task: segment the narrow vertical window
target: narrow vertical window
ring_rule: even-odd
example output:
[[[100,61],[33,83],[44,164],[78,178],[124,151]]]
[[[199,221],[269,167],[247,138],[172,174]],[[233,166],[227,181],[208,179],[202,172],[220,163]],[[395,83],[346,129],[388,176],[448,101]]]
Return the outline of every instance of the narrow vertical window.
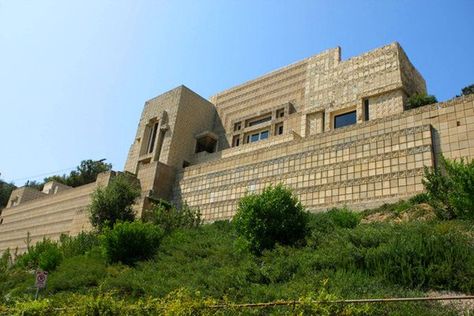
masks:
[[[283,108],[276,111],[276,116],[277,118],[281,118],[284,117],[285,113],[285,109]]]
[[[283,123],[280,123],[276,125],[275,128],[275,135],[282,135],[283,133]]]
[[[234,131],[237,131],[241,129],[241,122],[238,122],[234,124]]]
[[[237,135],[233,137],[232,146],[235,147],[239,146],[240,142],[240,137],[241,136]]]
[[[158,127],[158,122],[155,122],[153,126],[151,131],[148,143],[147,149],[147,153],[152,153],[154,149],[154,146],[157,133]]]
[[[369,120],[369,99],[364,99],[364,120],[367,121]]]

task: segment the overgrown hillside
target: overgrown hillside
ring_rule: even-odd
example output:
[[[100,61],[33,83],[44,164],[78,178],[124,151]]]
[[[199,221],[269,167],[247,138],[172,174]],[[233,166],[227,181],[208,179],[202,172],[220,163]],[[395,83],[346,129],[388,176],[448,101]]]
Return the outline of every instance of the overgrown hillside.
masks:
[[[109,224],[97,232],[85,233],[73,238],[65,237],[58,243],[45,241],[32,247],[12,265],[4,254],[0,268],[0,314],[37,315],[144,315],[258,314],[385,315],[457,315],[461,304],[450,306],[435,302],[356,304],[349,305],[323,303],[339,299],[428,296],[449,293],[474,294],[474,227],[472,219],[450,206],[452,216],[447,218],[444,206],[430,194],[356,214],[346,208],[334,209],[325,213],[307,214],[296,199],[279,185],[258,195],[251,195],[240,202],[237,216],[233,222],[224,221],[201,225],[198,213],[188,208],[177,210],[168,205],[159,205],[144,217],[145,222],[119,223],[111,228]],[[49,270],[48,287],[40,293],[39,301],[34,301],[34,270],[38,267]],[[276,306],[264,308],[238,307],[232,304],[282,301],[296,301],[286,306]],[[288,238],[296,234],[284,235],[290,226],[305,232],[297,238]],[[282,219],[278,214],[291,214]]]

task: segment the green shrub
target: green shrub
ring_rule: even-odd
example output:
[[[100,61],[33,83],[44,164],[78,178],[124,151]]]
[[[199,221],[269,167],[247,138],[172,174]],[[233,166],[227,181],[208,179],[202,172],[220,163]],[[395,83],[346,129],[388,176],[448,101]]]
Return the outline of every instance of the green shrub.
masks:
[[[39,268],[46,271],[51,271],[55,269],[59,264],[62,260],[62,254],[57,243],[45,238],[43,240],[28,248],[27,252],[23,254],[17,259],[16,264],[21,267],[29,269],[35,269]]]
[[[64,257],[67,258],[82,255],[89,251],[94,247],[99,245],[99,240],[98,235],[94,232],[81,232],[77,235],[72,237],[64,234],[60,236],[60,248]]]
[[[12,263],[12,258],[9,247],[5,250],[4,250],[0,258],[0,273],[5,273],[10,267]]]
[[[92,199],[90,207],[90,220],[92,225],[100,231],[105,227],[111,228],[117,221],[134,221],[135,215],[132,206],[136,200],[140,195],[140,187],[135,178],[126,174],[117,174],[106,187],[98,187],[92,195]]]
[[[357,226],[360,222],[360,218],[359,214],[356,213],[344,207],[345,208],[334,208],[328,211],[327,215],[337,227],[346,228],[353,228]]]
[[[408,199],[408,201],[411,205],[415,205],[423,203],[429,203],[430,201],[430,196],[426,193],[420,193]]]
[[[409,97],[406,109],[412,109],[431,104],[438,102],[435,96],[431,95],[428,95],[424,93],[420,93],[422,94],[415,94]]]
[[[454,218],[469,219],[474,219],[474,161],[466,162],[462,159],[459,161],[446,159],[441,157],[440,162],[440,166],[433,169],[425,168],[425,175],[423,182],[429,198],[430,202],[441,219],[450,219]]]
[[[470,94],[474,94],[474,84],[472,84],[463,88],[462,89],[461,91],[463,96],[470,95]]]
[[[304,209],[302,205],[289,189],[280,184],[274,187],[271,186],[264,189],[261,194],[253,194],[247,195],[239,201],[237,213],[234,218],[235,225],[237,233],[245,242],[252,252],[259,253],[266,249],[271,249],[277,243],[284,245],[293,245],[304,238],[307,232],[308,214]]]
[[[58,267],[56,271],[49,276],[48,283],[48,289],[53,292],[69,290],[76,290],[90,287],[98,285],[100,281],[106,276],[106,266],[104,258],[101,256],[100,249],[96,248],[94,250],[86,255],[79,255],[65,259]]]
[[[367,272],[382,276],[391,282],[412,288],[440,288],[465,291],[472,291],[474,287],[474,247],[463,234],[454,229],[440,229],[424,223],[412,223],[400,226],[385,242],[380,242],[374,247],[362,249],[364,260],[359,262]]]
[[[156,253],[163,235],[163,231],[158,227],[150,223],[144,223],[136,221],[138,222],[130,222],[116,223],[113,229],[108,229],[104,231],[101,242],[107,260],[112,263],[115,262],[120,262],[124,264],[131,265],[135,264],[137,261],[149,259]]]
[[[145,222],[150,222],[162,228],[165,233],[169,233],[173,230],[179,228],[191,228],[200,226],[202,223],[201,216],[199,208],[191,208],[185,203],[180,210],[168,203],[159,202],[155,204],[152,208],[143,212],[142,219]]]

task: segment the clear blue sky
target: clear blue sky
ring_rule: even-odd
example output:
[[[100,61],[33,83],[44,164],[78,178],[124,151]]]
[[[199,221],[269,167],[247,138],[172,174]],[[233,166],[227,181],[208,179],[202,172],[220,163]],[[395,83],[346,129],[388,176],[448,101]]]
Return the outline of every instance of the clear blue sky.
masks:
[[[134,136],[144,101],[183,83],[205,97],[275,69],[336,46],[341,46],[344,59],[395,41],[399,41],[413,63],[426,79],[429,91],[443,101],[459,94],[462,87],[474,83],[474,0],[460,1],[338,1],[255,0],[247,1],[170,1],[104,1],[46,1],[0,0],[0,178],[22,185],[27,178],[76,166],[81,160],[105,158],[121,171]]]

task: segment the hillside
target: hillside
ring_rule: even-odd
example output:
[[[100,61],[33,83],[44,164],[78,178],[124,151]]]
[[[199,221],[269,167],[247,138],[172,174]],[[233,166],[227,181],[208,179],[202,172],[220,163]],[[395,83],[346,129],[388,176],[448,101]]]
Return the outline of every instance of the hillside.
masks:
[[[123,314],[126,309],[138,315],[183,312],[193,310],[199,314],[213,313],[284,314],[296,312],[294,307],[284,307],[212,310],[204,307],[218,303],[250,303],[289,300],[352,298],[414,297],[447,291],[474,293],[474,228],[472,222],[460,220],[439,221],[435,216],[427,216],[426,206],[406,201],[357,214],[344,209],[310,215],[310,232],[302,243],[296,246],[278,246],[257,256],[239,246],[233,225],[228,222],[217,222],[196,228],[176,229],[163,238],[159,249],[152,259],[130,266],[119,264],[108,264],[98,245],[98,236],[85,234],[61,248],[65,259],[50,273],[47,288],[40,295],[40,301],[30,302],[34,295],[34,277],[32,273],[16,266],[3,270],[0,276],[0,293],[5,315],[28,310],[31,315],[112,313],[108,315]],[[455,315],[457,310],[451,306],[433,302],[361,305],[345,307],[345,312],[380,315]],[[342,313],[341,306],[326,307],[329,315]],[[323,307],[305,306],[295,307],[301,311]]]

